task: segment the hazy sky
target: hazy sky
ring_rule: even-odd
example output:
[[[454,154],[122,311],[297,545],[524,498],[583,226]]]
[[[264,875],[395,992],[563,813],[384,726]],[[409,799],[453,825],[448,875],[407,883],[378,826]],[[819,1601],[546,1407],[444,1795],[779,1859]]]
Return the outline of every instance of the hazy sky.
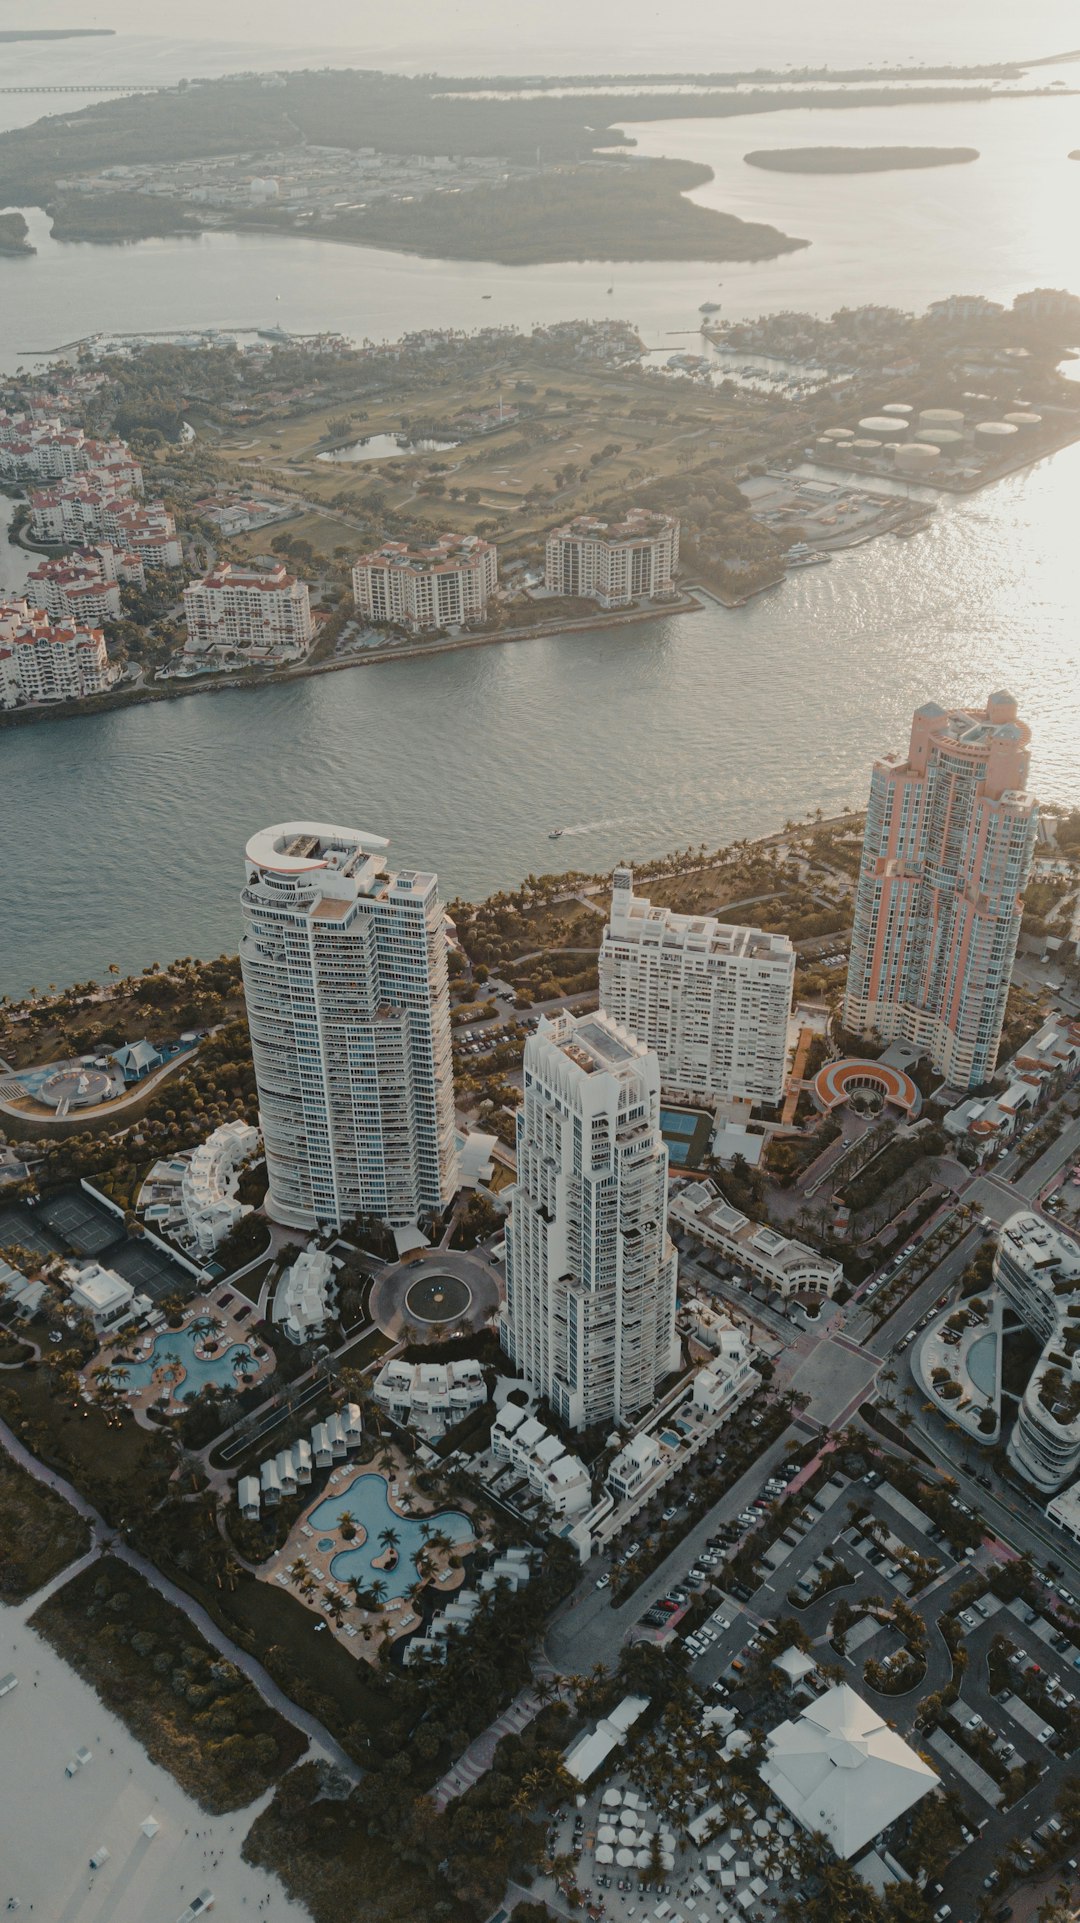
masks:
[[[1045,55],[1071,49],[1080,43],[1080,13],[1074,0],[1031,0],[1021,10],[1007,0],[789,0],[761,0],[749,7],[719,0],[495,0],[328,0],[314,0],[300,11],[291,0],[190,0],[170,13],[148,10],[140,0],[0,0],[0,24],[14,26],[107,26],[133,36],[247,45],[265,55],[272,47],[326,55],[348,53],[365,64],[492,73],[525,66],[534,71],[627,70],[636,66],[705,68],[763,62],[778,66],[826,60],[835,65],[880,60],[956,61]]]

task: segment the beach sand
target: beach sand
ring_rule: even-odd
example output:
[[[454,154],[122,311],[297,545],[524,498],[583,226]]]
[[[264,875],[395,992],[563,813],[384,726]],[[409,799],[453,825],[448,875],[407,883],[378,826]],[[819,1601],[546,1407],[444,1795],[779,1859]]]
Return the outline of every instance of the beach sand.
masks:
[[[193,1897],[207,1887],[215,1893],[215,1918],[305,1919],[307,1908],[289,1900],[278,1880],[243,1863],[240,1853],[245,1835],[271,1793],[246,1808],[217,1818],[202,1811],[144,1751],[94,1693],[26,1623],[41,1595],[20,1609],[0,1609],[0,1676],[14,1672],[19,1686],[0,1699],[0,1918],[10,1898],[19,1899],[18,1917],[43,1923],[176,1923]],[[68,1779],[64,1765],[84,1745],[93,1759]],[[102,1844],[110,1851],[103,1868],[91,1871],[88,1858]],[[151,1814],[161,1827],[151,1840],[143,1835],[139,1825]]]

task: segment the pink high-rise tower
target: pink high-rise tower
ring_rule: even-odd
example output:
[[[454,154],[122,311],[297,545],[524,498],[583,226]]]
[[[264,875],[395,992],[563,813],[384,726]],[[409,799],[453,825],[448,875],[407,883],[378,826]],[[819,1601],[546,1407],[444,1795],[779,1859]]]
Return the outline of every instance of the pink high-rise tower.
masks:
[[[1008,693],[991,694],[985,710],[945,709],[930,702],[915,712],[907,760],[888,757],[874,764],[857,892],[844,1011],[846,1027],[887,1040],[903,1039],[923,1049],[938,1072],[957,1088],[978,1088],[994,1072],[1037,826],[1037,805],[1027,794],[1029,728],[1017,719],[1016,702]]]

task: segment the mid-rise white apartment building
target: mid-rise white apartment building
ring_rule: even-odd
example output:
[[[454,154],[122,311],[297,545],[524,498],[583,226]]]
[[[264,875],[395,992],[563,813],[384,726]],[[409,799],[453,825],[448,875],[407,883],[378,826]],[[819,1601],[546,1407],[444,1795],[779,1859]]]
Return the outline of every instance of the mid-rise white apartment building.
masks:
[[[107,503],[102,514],[102,531],[106,538],[139,558],[145,568],[176,569],[182,565],[183,553],[174,518],[160,501],[138,504],[116,498]]]
[[[113,507],[125,507],[130,504],[130,496],[107,478],[80,474],[49,489],[32,489],[30,493],[30,534],[34,541],[87,545],[108,538],[105,523],[108,510]]]
[[[661,1378],[679,1365],[680,1346],[675,1327],[677,1257],[667,1232],[668,1155],[660,1130],[660,1072],[656,1055],[603,1014],[543,1020],[525,1044],[524,1101],[517,1120],[517,1178],[506,1236],[506,1303],[501,1332],[503,1346],[537,1394],[546,1398],[561,1419],[578,1429],[600,1421],[623,1421],[651,1405]]]
[[[679,556],[680,523],[674,517],[633,508],[622,522],[609,524],[585,514],[552,531],[547,538],[545,584],[551,593],[595,600],[603,607],[621,607],[640,599],[671,595]]]
[[[1010,1462],[1025,1479],[1044,1494],[1055,1494],[1080,1471],[1080,1242],[1034,1211],[1020,1211],[1008,1219],[1001,1229],[993,1268],[994,1278],[1029,1329],[1045,1344],[1022,1397],[1007,1451]]]
[[[620,867],[613,875],[611,908],[599,955],[600,1005],[605,1012],[658,1054],[663,1088],[671,1093],[713,1101],[729,1097],[775,1105],[783,1096],[795,957],[788,937],[722,923],[713,917],[679,914],[634,895],[632,870]]]
[[[445,919],[435,875],[387,869],[384,840],[354,830],[303,821],[269,827],[248,841],[240,954],[269,1179],[268,1211],[278,1222],[297,1227],[339,1225],[370,1212],[397,1229],[415,1228],[421,1217],[444,1210],[458,1188]]]
[[[0,604],[0,706],[9,708],[24,703],[60,702],[100,693],[111,685],[116,673],[110,664],[104,637],[100,629],[70,625],[52,625],[44,611],[30,608],[25,600]]]
[[[288,573],[282,565],[262,570],[243,568],[224,562],[200,581],[189,584],[183,595],[187,633],[185,652],[195,654],[213,651],[261,658],[272,656],[287,658],[303,656],[311,646],[314,630],[307,584]]]
[[[412,631],[432,631],[483,618],[498,578],[496,547],[478,537],[446,534],[429,547],[412,547],[402,542],[386,542],[377,551],[360,556],[352,571],[354,602],[358,612],[367,620],[404,626]]]
[[[27,576],[26,596],[31,605],[46,612],[53,620],[97,625],[105,621],[119,621],[122,612],[120,586],[112,560],[112,549],[82,550],[79,554],[61,559],[44,561]]]

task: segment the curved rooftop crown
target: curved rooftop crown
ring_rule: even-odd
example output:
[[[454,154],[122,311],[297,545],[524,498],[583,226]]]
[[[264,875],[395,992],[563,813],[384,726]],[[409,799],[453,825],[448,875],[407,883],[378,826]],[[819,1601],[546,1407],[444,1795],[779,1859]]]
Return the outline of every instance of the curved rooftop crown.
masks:
[[[338,866],[341,856],[351,856],[358,852],[383,852],[390,846],[387,840],[360,830],[309,821],[294,821],[275,825],[259,831],[248,840],[245,852],[247,860],[254,865],[281,874],[299,874]]]

